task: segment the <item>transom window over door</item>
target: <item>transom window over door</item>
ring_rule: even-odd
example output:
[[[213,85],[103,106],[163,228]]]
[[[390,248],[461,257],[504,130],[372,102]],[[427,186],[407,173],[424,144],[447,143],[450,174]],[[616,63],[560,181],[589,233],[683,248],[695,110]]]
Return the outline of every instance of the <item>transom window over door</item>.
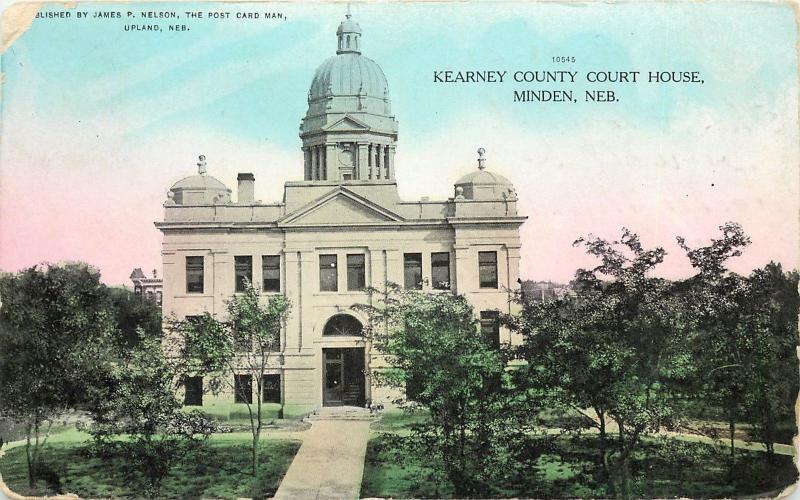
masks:
[[[422,289],[422,253],[404,253],[404,285],[405,289]]]
[[[354,317],[348,314],[337,314],[330,318],[326,324],[323,331],[323,336],[362,336],[362,323]]]
[[[489,252],[479,252],[479,284],[480,288],[498,288],[497,254],[497,252],[491,251]]]

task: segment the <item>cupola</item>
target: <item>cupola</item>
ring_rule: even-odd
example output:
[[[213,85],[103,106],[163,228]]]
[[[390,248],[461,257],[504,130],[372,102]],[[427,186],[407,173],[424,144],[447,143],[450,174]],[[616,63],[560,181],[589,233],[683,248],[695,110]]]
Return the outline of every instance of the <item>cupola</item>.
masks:
[[[504,177],[496,173],[488,171],[486,167],[485,148],[479,148],[477,152],[478,154],[478,169],[460,178],[455,184],[455,200],[505,200],[514,201],[517,197],[512,183]]]
[[[227,204],[231,203],[231,190],[226,187],[221,181],[207,174],[206,156],[200,154],[197,165],[198,169],[198,174],[184,178],[175,183],[169,190],[166,205],[204,205]]]

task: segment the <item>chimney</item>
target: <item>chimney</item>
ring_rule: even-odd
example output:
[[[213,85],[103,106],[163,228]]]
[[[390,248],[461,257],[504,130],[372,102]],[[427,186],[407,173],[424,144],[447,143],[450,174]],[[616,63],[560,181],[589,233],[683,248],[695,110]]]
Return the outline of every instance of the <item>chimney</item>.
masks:
[[[239,173],[237,177],[238,185],[238,194],[237,203],[242,204],[249,205],[254,203],[254,175],[251,173]]]

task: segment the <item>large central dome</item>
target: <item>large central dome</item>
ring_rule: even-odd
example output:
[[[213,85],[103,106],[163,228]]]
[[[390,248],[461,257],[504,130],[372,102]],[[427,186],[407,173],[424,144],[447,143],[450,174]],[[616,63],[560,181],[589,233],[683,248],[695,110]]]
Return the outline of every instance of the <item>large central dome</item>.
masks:
[[[372,97],[382,99],[388,98],[388,82],[382,70],[377,63],[357,52],[344,52],[328,58],[318,67],[313,78],[309,92],[309,99],[314,100],[331,96],[357,96]]]
[[[311,181],[393,181],[395,143],[397,139],[397,123],[392,114],[386,77],[377,63],[361,54],[361,28],[348,14],[337,30],[337,54],[324,60],[315,72],[308,94],[308,108],[300,126],[305,161],[304,178]]]

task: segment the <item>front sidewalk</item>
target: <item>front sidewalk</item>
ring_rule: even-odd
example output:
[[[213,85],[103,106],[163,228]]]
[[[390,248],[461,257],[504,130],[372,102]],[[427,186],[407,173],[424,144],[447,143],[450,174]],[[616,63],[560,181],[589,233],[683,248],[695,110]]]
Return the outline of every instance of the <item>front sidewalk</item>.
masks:
[[[303,443],[290,466],[275,495],[274,499],[359,499],[370,421],[364,420],[318,420],[313,422],[311,429],[305,432]]]

